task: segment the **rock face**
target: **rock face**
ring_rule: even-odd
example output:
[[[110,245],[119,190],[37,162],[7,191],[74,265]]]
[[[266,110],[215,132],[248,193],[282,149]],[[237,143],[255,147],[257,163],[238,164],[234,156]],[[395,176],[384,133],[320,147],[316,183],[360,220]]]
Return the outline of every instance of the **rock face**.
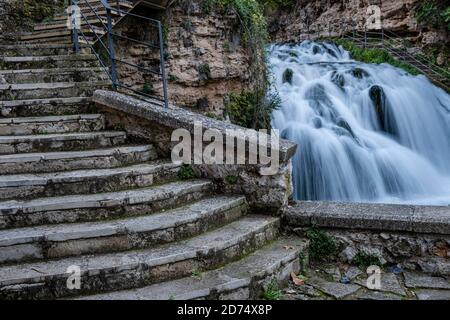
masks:
[[[426,44],[437,44],[449,41],[448,36],[445,31],[441,31],[422,29],[418,24],[414,14],[414,8],[423,2],[419,0],[385,0],[381,1],[369,0],[351,0],[347,1],[335,0],[319,0],[315,1],[297,0],[294,8],[278,10],[269,14],[270,19],[269,27],[274,40],[278,42],[297,41],[305,38],[309,33],[314,36],[334,36],[339,34],[344,28],[343,26],[348,25],[347,29],[352,31],[352,24],[356,25],[358,29],[363,28],[365,23],[370,16],[367,12],[368,7],[372,5],[380,6],[381,12],[383,28],[401,34],[418,34],[419,40]]]

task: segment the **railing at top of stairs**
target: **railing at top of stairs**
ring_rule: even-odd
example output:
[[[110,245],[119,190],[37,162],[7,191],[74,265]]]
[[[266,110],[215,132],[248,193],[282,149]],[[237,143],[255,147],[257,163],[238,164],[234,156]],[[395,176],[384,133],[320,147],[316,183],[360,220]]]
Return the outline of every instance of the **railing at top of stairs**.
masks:
[[[411,53],[413,47],[407,43],[407,41],[398,35],[391,31],[382,29],[370,30],[365,29],[364,31],[354,30],[342,34],[342,38],[347,39],[359,46],[365,48],[379,48],[385,50],[395,58],[400,61],[407,63],[414,68],[420,73],[427,75],[431,80],[450,91],[449,82],[450,84],[450,72],[447,70],[431,62],[430,59],[420,52]]]
[[[89,46],[108,75],[111,81],[113,90],[120,88],[132,91],[136,94],[151,98],[156,98],[163,101],[165,107],[169,107],[168,96],[168,87],[165,69],[164,46],[163,33],[161,21],[133,13],[129,11],[121,10],[121,0],[110,0],[101,0],[101,7],[94,6],[87,0],[71,0],[71,8],[70,16],[72,28],[72,42],[76,53],[80,53],[80,38]],[[132,42],[155,50],[159,50],[159,66],[158,71],[118,58],[115,51],[116,38]],[[134,88],[120,81],[117,69],[117,64],[122,64],[140,71],[160,77],[163,87],[163,95],[162,99],[152,94]],[[145,21],[148,26],[155,29],[157,37],[157,41],[151,42],[128,37],[114,31],[113,26],[113,13],[122,18],[130,17]],[[78,17],[82,24],[85,25],[93,35],[94,39],[89,39],[82,27],[76,24]],[[106,24],[104,18],[100,15],[100,9],[106,12]],[[89,22],[88,15],[99,21],[96,23]],[[80,10],[79,5],[86,5],[87,10]],[[103,34],[107,34],[107,43],[104,42]],[[101,33],[94,24],[100,25]],[[115,4],[115,8],[111,5],[111,1]]]

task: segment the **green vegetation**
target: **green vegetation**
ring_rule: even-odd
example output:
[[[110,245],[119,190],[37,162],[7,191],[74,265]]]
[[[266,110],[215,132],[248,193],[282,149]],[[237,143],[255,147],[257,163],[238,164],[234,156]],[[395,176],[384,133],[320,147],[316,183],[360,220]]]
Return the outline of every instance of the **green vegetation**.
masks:
[[[202,278],[202,274],[201,272],[197,270],[193,270],[191,274],[191,277],[197,280],[201,280]]]
[[[275,278],[273,278],[269,284],[267,286],[263,294],[262,299],[267,300],[280,300],[283,296],[282,292],[279,288],[277,282]]]
[[[41,1],[33,0],[25,0],[17,2],[17,6],[15,12],[15,16],[17,20],[22,22],[29,21],[33,23],[40,22],[47,20],[53,16],[57,10],[61,9],[65,1],[59,1],[59,5],[55,5],[55,1],[51,0],[39,0]]]
[[[337,250],[337,246],[336,241],[333,237],[324,231],[313,228],[306,231],[306,237],[310,240],[309,251],[309,256],[313,261],[317,261],[324,260],[327,258],[331,257],[336,254]]]
[[[153,84],[148,82],[145,82],[143,86],[142,91],[145,94],[150,95],[154,94],[155,90],[154,92]]]
[[[197,176],[191,165],[183,164],[178,173],[178,175],[179,179],[183,180],[187,180],[196,178]]]
[[[244,91],[239,94],[233,93],[229,93],[229,101],[226,105],[225,111],[229,116],[232,122],[243,127],[257,129],[268,129],[271,125],[271,115],[273,111],[279,108],[280,104],[280,99],[278,95],[268,95],[263,91]],[[259,109],[254,107],[260,105]]]
[[[382,264],[378,256],[368,254],[362,251],[359,251],[356,255],[353,260],[353,263],[359,267],[360,269],[365,270],[369,267],[372,266],[377,266],[382,267]]]
[[[414,67],[407,63],[399,61],[395,59],[387,52],[383,50],[379,49],[374,49],[362,48],[358,46],[349,40],[341,39],[332,40],[337,44],[340,45],[346,50],[349,51],[353,59],[366,63],[372,63],[376,64],[387,63],[392,65],[392,66],[400,68],[413,75],[421,74]]]
[[[234,175],[230,175],[226,176],[225,180],[228,184],[233,185],[235,185],[237,183],[238,179],[238,177]]]
[[[450,6],[448,0],[427,0],[418,5],[415,9],[415,15],[419,23],[423,25],[438,29],[442,28],[446,29],[450,31]]]
[[[208,63],[203,63],[198,66],[198,70],[199,76],[201,80],[207,80],[211,78],[211,72],[210,67]]]

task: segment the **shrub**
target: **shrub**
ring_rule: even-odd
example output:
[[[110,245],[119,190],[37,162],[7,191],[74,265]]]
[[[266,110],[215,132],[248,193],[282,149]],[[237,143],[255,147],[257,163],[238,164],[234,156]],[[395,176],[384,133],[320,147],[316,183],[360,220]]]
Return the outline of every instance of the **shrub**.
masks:
[[[337,251],[337,247],[335,239],[324,231],[313,228],[306,231],[306,237],[310,240],[309,249],[309,256],[312,260],[316,261],[323,260],[331,256],[335,255]]]

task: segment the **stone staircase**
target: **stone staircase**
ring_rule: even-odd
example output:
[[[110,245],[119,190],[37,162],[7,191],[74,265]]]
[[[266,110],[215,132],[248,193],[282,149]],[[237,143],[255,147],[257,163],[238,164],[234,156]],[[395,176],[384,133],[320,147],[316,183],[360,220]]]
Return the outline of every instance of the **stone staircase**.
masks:
[[[299,271],[299,254],[308,245],[301,240],[279,236],[280,219],[276,217],[248,213],[249,209],[244,196],[219,194],[211,180],[179,180],[179,172],[184,168],[166,159],[161,159],[153,146],[134,139],[125,132],[107,127],[104,115],[98,113],[90,98],[94,90],[109,87],[108,79],[94,56],[85,47],[80,55],[73,54],[71,45],[64,43],[62,34],[51,38],[21,38],[19,43],[0,44],[0,299],[48,299],[61,298],[98,299],[196,299],[258,298],[265,285],[274,277],[279,282],[287,279],[291,271]],[[80,269],[81,289],[73,289],[67,283],[73,267]],[[33,35],[55,32],[51,27],[37,32]]]

